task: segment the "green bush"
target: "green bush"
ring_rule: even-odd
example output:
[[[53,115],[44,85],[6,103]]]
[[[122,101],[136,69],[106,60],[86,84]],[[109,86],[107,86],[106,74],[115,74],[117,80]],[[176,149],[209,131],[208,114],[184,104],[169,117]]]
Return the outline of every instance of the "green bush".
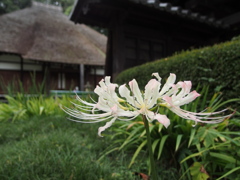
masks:
[[[33,97],[29,97],[23,94],[18,93],[15,97],[7,96],[6,95],[7,103],[0,103],[0,122],[3,121],[12,121],[12,122],[16,120],[26,120],[34,116],[46,116],[55,115],[57,116],[64,115],[64,112],[59,108],[59,104],[69,104],[70,106],[70,97],[65,97],[64,95],[61,99],[56,97],[57,98],[51,97],[45,97],[42,95],[37,96]]]
[[[17,93],[14,97],[7,95],[6,97],[7,103],[0,103],[0,122],[3,121],[11,121],[13,122],[17,120],[27,120],[32,117],[39,116],[64,116],[65,112],[61,110],[62,109],[58,106],[61,104],[61,105],[71,107],[71,101],[75,101],[72,96],[64,95],[60,97],[48,96],[43,95],[29,96],[21,93]],[[86,99],[88,99],[91,97],[86,95],[86,96],[82,98]],[[91,98],[95,98],[94,94]]]
[[[124,71],[117,76],[115,81],[120,84],[126,83],[135,78],[138,82],[142,89],[151,77],[151,73],[158,72],[160,76],[164,79],[168,77],[170,73],[175,73],[177,76],[177,81],[190,80],[193,82],[193,89],[199,84],[206,84],[210,86],[211,91],[220,91],[224,93],[224,99],[240,98],[240,93],[237,91],[240,87],[240,38],[236,37],[230,41],[209,47],[181,52],[169,57],[152,62],[147,63],[142,65],[131,68]]]

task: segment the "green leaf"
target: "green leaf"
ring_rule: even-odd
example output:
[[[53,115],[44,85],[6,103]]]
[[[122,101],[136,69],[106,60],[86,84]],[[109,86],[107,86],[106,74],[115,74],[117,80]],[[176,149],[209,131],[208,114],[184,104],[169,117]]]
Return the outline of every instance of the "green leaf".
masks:
[[[181,169],[183,169],[183,173],[184,172],[181,176],[179,180],[183,180],[181,179],[187,180],[191,180],[192,179],[191,176],[190,172],[190,168],[186,162],[185,162],[181,164]]]
[[[224,106],[226,104],[235,102],[239,102],[240,100],[240,98],[233,98],[235,99],[231,99],[227,100],[215,107],[215,109],[219,109],[217,108]]]
[[[158,159],[160,159],[162,152],[165,142],[169,135],[165,135],[161,138],[160,147],[159,145]]]
[[[177,137],[175,149],[175,153],[177,151],[181,142],[181,140],[183,136],[182,134],[179,134]]]
[[[154,153],[157,146],[160,141],[160,139],[158,139],[154,140],[154,142],[152,143],[152,147],[153,153]]]
[[[197,129],[193,128],[192,127],[190,136],[188,146],[189,148],[195,135],[196,130]]]
[[[138,139],[139,136],[137,134],[143,131],[140,130],[144,128],[144,126],[140,126],[138,127],[132,131],[128,138],[126,139],[119,149],[120,150],[125,147],[128,143],[134,143],[132,142],[136,140],[137,139]]]
[[[238,170],[240,170],[240,167],[237,167],[229,171],[219,178],[215,180],[219,180],[229,175]]]
[[[158,132],[162,132],[161,131],[163,127],[162,123],[161,125],[160,123],[158,126]]]
[[[225,141],[227,142],[223,142],[209,148],[206,148],[201,151],[200,151],[196,153],[194,153],[183,159],[181,162],[182,163],[189,159],[197,156],[201,156],[203,153],[212,149],[215,149],[226,146],[227,147],[229,146],[230,142],[233,142],[231,141]],[[240,137],[238,137],[233,140],[240,140]]]
[[[208,147],[214,144],[214,139],[218,137],[219,133],[220,132],[218,132],[214,129],[208,129],[205,127],[200,127],[197,133],[197,136],[201,142],[202,140],[205,147]]]
[[[192,176],[192,180],[206,180],[210,177],[209,176],[201,163],[197,162],[195,162],[191,168],[190,166],[190,173]]]
[[[141,143],[141,144],[137,149],[134,154],[128,167],[130,168],[134,162],[139,153],[146,144],[147,142],[147,140],[146,140]]]
[[[218,137],[223,138],[224,138],[238,146],[240,146],[240,142],[235,140],[239,139],[237,138],[232,138],[224,135],[222,135],[226,133],[227,135],[227,132],[218,132],[216,129],[215,131],[211,131],[212,134],[216,134]],[[231,134],[234,134],[234,132],[231,132]]]
[[[221,159],[226,162],[233,163],[233,164],[237,162],[237,160],[231,156],[221,153],[210,152],[210,155],[215,158]]]

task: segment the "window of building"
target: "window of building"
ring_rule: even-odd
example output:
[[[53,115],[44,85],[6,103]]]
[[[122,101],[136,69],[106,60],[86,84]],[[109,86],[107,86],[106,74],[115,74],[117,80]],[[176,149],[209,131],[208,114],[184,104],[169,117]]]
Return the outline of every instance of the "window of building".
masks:
[[[131,37],[126,37],[126,42],[125,46],[126,54],[126,61],[128,64],[128,66],[131,66],[131,64],[138,65],[151,61],[159,59],[163,57],[164,57],[164,43],[162,42],[151,39],[142,39]]]

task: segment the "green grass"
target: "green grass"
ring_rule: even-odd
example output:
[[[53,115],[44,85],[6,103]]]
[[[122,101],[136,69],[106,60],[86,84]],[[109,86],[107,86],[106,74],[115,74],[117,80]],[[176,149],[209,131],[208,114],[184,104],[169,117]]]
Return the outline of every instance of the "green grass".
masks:
[[[17,180],[41,180],[57,180],[84,179],[89,180],[126,179],[133,179],[132,170],[127,168],[128,155],[123,153],[118,154],[113,154],[99,162],[98,159],[100,154],[108,145],[107,138],[101,138],[97,136],[97,130],[100,124],[95,124],[91,125],[87,124],[81,124],[69,121],[64,118],[44,117],[39,118],[33,118],[27,121],[19,121],[14,123],[8,122],[2,122],[0,126],[0,155],[1,159],[0,164],[0,180],[8,180],[12,179]]]

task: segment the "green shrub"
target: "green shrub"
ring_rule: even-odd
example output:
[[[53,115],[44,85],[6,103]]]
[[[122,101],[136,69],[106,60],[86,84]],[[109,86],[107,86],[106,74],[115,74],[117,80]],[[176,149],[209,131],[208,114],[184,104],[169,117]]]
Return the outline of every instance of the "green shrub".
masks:
[[[71,107],[71,101],[75,101],[72,96],[64,95],[60,97],[48,96],[43,95],[29,96],[21,93],[17,93],[14,97],[10,96],[6,96],[7,103],[0,103],[0,122],[3,121],[11,121],[13,122],[17,120],[26,120],[32,117],[37,116],[64,116],[65,112],[61,110],[62,109],[58,106],[61,104],[61,105]],[[81,98],[87,99],[91,97],[86,95]],[[95,95],[93,95],[92,98],[95,98]]]
[[[29,97],[23,94],[17,93],[16,97],[6,96],[7,102],[8,103],[0,103],[0,122],[3,121],[7,121],[26,120],[34,116],[47,116],[54,115],[59,116],[64,114],[60,108],[59,109],[59,104],[69,104],[70,106],[70,98],[68,97],[63,96],[61,99],[56,97],[57,98],[51,97],[45,97],[42,95],[31,97]]]
[[[147,63],[142,65],[131,68],[124,71],[117,76],[115,81],[119,84],[127,83],[134,78],[136,79],[142,89],[151,77],[151,73],[158,72],[160,76],[164,79],[168,77],[170,73],[175,73],[177,76],[177,81],[182,80],[192,80],[194,89],[199,84],[209,84],[211,91],[219,91],[223,92],[225,99],[238,98],[240,97],[239,89],[240,87],[240,37],[234,38],[230,41],[209,47],[181,52],[169,57],[152,62]]]

